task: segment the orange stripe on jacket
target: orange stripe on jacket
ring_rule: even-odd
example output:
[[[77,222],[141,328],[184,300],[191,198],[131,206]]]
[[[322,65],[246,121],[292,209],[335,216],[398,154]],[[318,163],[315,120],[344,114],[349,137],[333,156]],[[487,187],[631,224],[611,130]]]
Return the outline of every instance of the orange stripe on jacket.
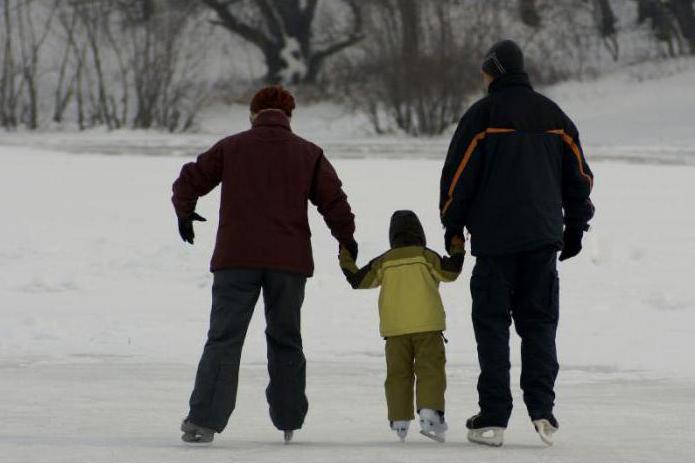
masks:
[[[561,136],[562,140],[570,147],[575,157],[577,158],[580,174],[589,182],[590,188],[593,188],[593,181],[592,177],[587,174],[584,170],[582,159],[582,155],[580,150],[577,144],[571,136],[566,133],[563,129],[558,129],[554,130],[549,130],[548,133],[556,134]]]
[[[469,144],[452,180],[448,193],[448,199],[447,201],[442,209],[441,216],[443,217],[453,201],[453,195],[458,182],[466,167],[473,153],[479,142],[483,140],[488,134],[507,133],[515,132],[515,129],[505,128],[489,128],[475,135]]]

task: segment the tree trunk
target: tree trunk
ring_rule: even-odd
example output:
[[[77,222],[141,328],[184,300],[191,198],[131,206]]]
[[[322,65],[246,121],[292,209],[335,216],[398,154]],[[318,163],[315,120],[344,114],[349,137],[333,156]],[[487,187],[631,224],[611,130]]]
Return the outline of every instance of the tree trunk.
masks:
[[[671,8],[679,24],[682,34],[689,44],[691,54],[695,54],[695,14],[692,0],[671,0],[670,3]]]

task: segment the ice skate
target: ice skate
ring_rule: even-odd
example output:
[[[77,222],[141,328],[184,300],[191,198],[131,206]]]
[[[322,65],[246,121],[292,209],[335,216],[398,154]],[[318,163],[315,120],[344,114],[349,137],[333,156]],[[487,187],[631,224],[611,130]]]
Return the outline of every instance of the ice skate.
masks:
[[[446,431],[448,430],[448,426],[444,418],[444,414],[441,412],[428,409],[423,409],[419,411],[420,418],[421,434],[431,439],[440,443],[444,443],[445,441]]]
[[[211,429],[200,426],[193,423],[187,418],[182,421],[180,429],[184,434],[180,437],[184,442],[192,444],[204,444],[211,443],[214,438],[215,431]]]
[[[533,424],[541,439],[547,446],[552,446],[554,442],[554,435],[559,429],[559,425],[555,417],[551,414],[543,419],[533,420]]]
[[[294,432],[294,431],[289,430],[291,431],[284,431],[284,436],[283,434],[284,442],[286,445],[290,444],[293,438]]]
[[[495,447],[499,447],[503,445],[504,432],[506,428],[494,422],[479,414],[468,419],[465,426],[469,429],[467,437],[469,442],[484,445]]]
[[[391,430],[395,431],[401,442],[405,442],[407,435],[409,427],[410,421],[391,421],[390,426]]]

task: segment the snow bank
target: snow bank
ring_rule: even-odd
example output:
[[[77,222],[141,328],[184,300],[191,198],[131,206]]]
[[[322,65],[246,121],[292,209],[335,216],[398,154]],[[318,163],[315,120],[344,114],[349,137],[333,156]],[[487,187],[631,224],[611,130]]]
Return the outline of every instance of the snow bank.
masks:
[[[616,159],[643,162],[676,163],[695,163],[695,131],[692,127],[695,117],[695,59],[685,59],[644,63],[624,68],[590,81],[568,82],[540,90],[556,100],[576,122],[589,157],[593,159]],[[205,149],[222,137],[249,128],[247,107],[238,105],[229,107],[212,107],[203,115],[201,134],[171,134],[158,132],[123,130],[110,132],[100,129],[83,132],[0,133],[0,145],[22,146],[74,153],[133,154],[190,156]],[[320,144],[332,158],[422,158],[440,159],[445,155],[451,133],[429,139],[414,139],[401,135],[375,136],[366,116],[351,113],[344,108],[329,102],[298,107],[293,122],[294,130]]]

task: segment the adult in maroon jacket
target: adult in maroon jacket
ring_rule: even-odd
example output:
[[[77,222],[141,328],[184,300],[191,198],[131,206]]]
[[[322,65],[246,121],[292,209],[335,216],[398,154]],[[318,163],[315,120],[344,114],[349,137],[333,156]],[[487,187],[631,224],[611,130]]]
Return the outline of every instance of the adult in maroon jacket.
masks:
[[[252,129],[221,140],[194,162],[185,165],[173,186],[173,199],[182,239],[193,244],[193,221],[205,221],[195,211],[197,199],[222,184],[219,226],[211,266],[214,276],[210,330],[198,369],[188,417],[182,423],[183,439],[189,442],[211,441],[215,433],[224,430],[235,405],[241,350],[252,313],[262,290],[264,296],[270,382],[266,392],[273,424],[290,438],[291,431],[301,428],[308,408],[305,392],[305,366],[300,329],[300,315],[306,280],[314,271],[307,210],[309,201],[316,205],[336,240],[356,255],[354,217],[337,174],[319,147],[293,134],[289,125],[294,103],[292,95],[280,87],[269,87],[260,91],[251,102]]]

